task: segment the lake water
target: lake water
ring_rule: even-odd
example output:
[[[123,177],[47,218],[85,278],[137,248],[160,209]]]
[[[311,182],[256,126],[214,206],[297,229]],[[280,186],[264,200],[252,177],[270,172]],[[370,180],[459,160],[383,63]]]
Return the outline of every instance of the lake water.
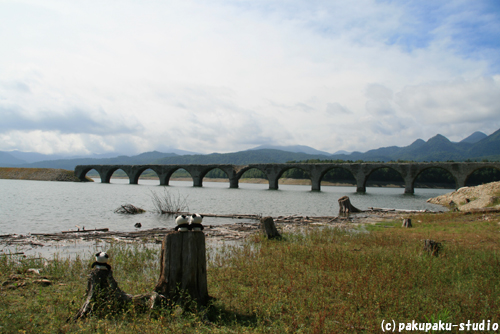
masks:
[[[312,192],[310,186],[300,185],[279,185],[280,190],[269,190],[267,184],[240,183],[240,189],[229,189],[229,182],[204,182],[201,188],[192,187],[192,181],[171,181],[168,187],[159,186],[159,180],[140,180],[138,185],[129,185],[127,179],[112,179],[110,184],[101,184],[100,181],[83,183],[16,180],[1,180],[0,182],[0,234],[53,233],[70,230],[76,230],[77,226],[88,229],[105,228],[116,231],[133,231],[137,222],[141,223],[143,229],[159,227],[174,227],[174,221],[172,217],[155,213],[152,198],[152,192],[162,195],[165,188],[175,198],[185,198],[190,212],[222,214],[256,214],[276,216],[283,215],[336,216],[338,212],[338,199],[345,195],[349,196],[353,205],[361,209],[372,207],[419,210],[444,211],[443,207],[426,203],[427,199],[452,191],[454,189],[416,189],[414,195],[404,195],[404,188],[387,188],[369,187],[366,194],[357,194],[354,187],[345,187],[323,186],[320,192]],[[114,213],[115,209],[126,203],[145,209],[147,213],[136,215],[125,215]],[[203,223],[213,225],[229,223],[235,220],[207,217]]]

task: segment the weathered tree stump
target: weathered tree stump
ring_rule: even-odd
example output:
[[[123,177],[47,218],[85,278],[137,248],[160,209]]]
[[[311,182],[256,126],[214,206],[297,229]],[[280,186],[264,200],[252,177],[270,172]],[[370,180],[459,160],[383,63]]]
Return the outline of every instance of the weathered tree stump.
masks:
[[[91,314],[99,316],[105,316],[111,313],[119,311],[130,305],[147,310],[160,306],[176,304],[183,306],[190,305],[190,301],[194,301],[200,306],[206,306],[210,298],[208,294],[206,268],[205,234],[201,231],[190,231],[186,232],[174,232],[166,235],[163,241],[160,262],[160,277],[154,292],[136,295],[128,294],[122,291],[115,280],[111,269],[97,267],[89,273],[86,300],[75,316],[67,320],[78,320],[86,317]]]
[[[411,220],[410,218],[407,218],[403,219],[403,222],[402,227],[411,228],[412,226]]]
[[[86,317],[92,314],[99,315],[107,315],[110,313],[115,312],[123,308],[132,303],[136,306],[143,307],[147,309],[153,309],[163,298],[155,292],[137,295],[131,295],[124,292],[120,289],[112,274],[112,270],[100,269],[95,268],[90,272],[87,285],[87,296],[86,300],[73,319],[75,321]]]
[[[361,212],[362,211],[358,209],[352,205],[348,196],[344,196],[338,199],[339,207],[339,214],[345,214]]]
[[[200,306],[206,306],[210,298],[208,294],[206,263],[205,234],[201,231],[187,231],[185,232],[174,232],[165,236],[162,245],[160,265],[160,277],[155,288],[155,292],[165,297],[168,303],[175,304],[185,305],[194,300]]]
[[[260,219],[261,227],[262,231],[264,232],[268,239],[280,239],[282,238],[275,225],[274,221],[272,217],[268,216],[269,217],[264,217]]]
[[[428,252],[430,255],[434,256],[438,256],[438,254],[442,247],[441,243],[439,243],[429,239],[426,239],[424,242],[424,251]]]

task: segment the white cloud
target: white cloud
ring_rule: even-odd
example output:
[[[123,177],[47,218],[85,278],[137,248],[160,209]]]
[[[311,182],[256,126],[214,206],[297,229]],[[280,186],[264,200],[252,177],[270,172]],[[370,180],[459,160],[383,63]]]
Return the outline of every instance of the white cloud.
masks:
[[[495,78],[489,77],[481,77],[470,80],[457,79],[445,82],[439,82],[406,87],[397,96],[397,102],[400,108],[406,112],[412,114],[419,123],[424,125],[457,124],[464,123],[487,124],[492,121],[495,127],[499,126],[498,121],[500,117],[500,75]]]
[[[490,133],[500,127],[498,96],[499,45],[497,41],[499,16],[483,1],[426,4],[412,1],[403,3],[369,0],[355,1],[218,1],[207,3],[199,1],[96,2],[42,1],[5,1],[0,4],[0,31],[7,31],[0,38],[4,52],[0,54],[0,139],[0,150],[18,149],[45,152],[71,151],[100,153],[114,150],[131,154],[168,146],[191,151],[212,152],[236,151],[267,143],[287,145],[301,144],[332,152],[342,149],[363,151],[381,146],[408,144],[418,138],[440,133],[457,138],[478,130]]]

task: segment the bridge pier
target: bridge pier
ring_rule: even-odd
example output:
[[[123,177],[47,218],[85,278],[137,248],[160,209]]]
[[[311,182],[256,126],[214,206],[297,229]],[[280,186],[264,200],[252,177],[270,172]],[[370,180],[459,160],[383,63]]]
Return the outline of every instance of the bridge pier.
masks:
[[[359,193],[366,193],[366,178],[368,178],[364,175],[362,175],[357,177],[355,175],[356,183],[356,192]]]
[[[456,178],[456,188],[457,190],[461,188],[466,186],[466,183],[467,175],[458,175]]]
[[[129,183],[132,184],[138,184],[139,178],[143,171],[142,170],[132,169],[130,171],[126,171],[126,172],[129,176]]]
[[[202,180],[201,176],[197,175],[199,176],[193,176],[193,187],[202,187]]]
[[[405,185],[405,189],[404,193],[407,194],[414,194],[414,190],[413,181],[414,179],[410,177],[408,177],[404,179]]]
[[[163,173],[158,175],[160,183],[160,185],[164,186],[168,186],[169,185],[169,181],[170,175],[167,173]]]
[[[268,175],[269,187],[270,190],[278,190],[279,188],[278,184],[279,178],[278,179],[277,175]]]
[[[112,175],[116,169],[104,169],[102,173],[100,171],[99,173],[101,177],[101,183],[110,183],[110,179]]]
[[[236,175],[234,176],[229,178],[230,188],[239,188],[239,180]]]
[[[312,191],[320,191],[321,189],[321,181],[320,176],[316,175],[311,175]]]
[[[356,188],[356,192],[359,193],[364,193],[362,194],[366,193],[366,187],[364,185],[360,185],[358,184]]]

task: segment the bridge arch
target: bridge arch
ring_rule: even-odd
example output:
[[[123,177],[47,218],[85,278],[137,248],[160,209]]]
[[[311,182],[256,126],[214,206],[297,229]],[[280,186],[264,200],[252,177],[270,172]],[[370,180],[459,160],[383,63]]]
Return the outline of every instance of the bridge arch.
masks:
[[[465,181],[465,185],[473,186],[485,183],[500,181],[500,167],[493,165],[485,165],[476,168],[470,171],[466,176]],[[486,174],[491,174],[482,177],[482,178],[477,175],[482,172]]]
[[[94,166],[78,166],[83,168],[78,169],[75,169],[75,176],[80,180],[83,182],[87,182],[87,175],[90,171],[95,170],[98,174],[100,179],[102,179],[102,177],[100,171]]]
[[[258,166],[250,165],[246,165],[248,166],[243,166],[238,169],[236,166],[235,171],[234,177],[231,179],[230,177],[230,188],[238,188],[240,180],[243,178],[244,174],[252,170],[255,170],[261,173],[266,180],[268,180],[268,178],[266,172]]]
[[[228,183],[230,183],[229,177],[230,177],[232,169],[229,171],[228,172],[227,167],[211,165],[207,168],[202,170],[200,173],[200,186],[202,186],[203,180],[207,175],[208,174],[213,171],[218,170],[222,171],[226,176],[228,180]]]
[[[338,165],[330,165],[325,167],[324,170],[320,172],[319,176],[318,189],[316,190],[320,190],[321,182],[326,181],[324,182],[347,181],[351,181],[356,186],[356,179],[354,174],[352,170],[346,166]],[[336,176],[344,177],[344,179],[335,180]],[[340,175],[334,175],[338,173]],[[329,174],[331,174],[329,178]]]
[[[454,185],[452,186],[457,187],[458,181],[456,175],[448,168],[436,165],[432,165],[434,166],[427,166],[419,169],[415,176],[413,177],[412,182],[412,188],[414,189],[416,185],[419,178],[424,177],[425,177],[426,172],[429,172],[433,170],[446,172],[449,177],[453,180]],[[428,179],[427,183],[431,182],[435,183],[439,183],[438,180],[442,184],[446,183],[444,179],[438,175],[439,176],[428,176],[427,175]]]
[[[169,165],[168,168],[163,167],[162,173],[160,176],[160,185],[168,186],[171,178],[174,173],[179,170],[185,170],[194,181],[194,179],[190,171],[185,168],[187,166],[179,165]]]
[[[312,179],[311,175],[310,170],[307,166],[299,165],[293,166],[295,165],[288,165],[290,166],[285,166],[278,172],[277,177],[277,184],[279,184],[279,179],[281,179],[287,172],[292,171],[296,174],[294,175],[298,177],[302,177],[306,176],[305,177],[300,179],[306,179],[310,181],[312,186]]]
[[[111,179],[114,173],[119,170],[122,170],[126,175],[129,179],[129,183],[131,181],[131,177],[133,174],[130,168],[127,168],[127,166],[113,166],[106,171],[104,175],[104,182],[100,181],[103,183],[111,183]]]
[[[137,184],[139,183],[139,179],[144,172],[148,170],[150,170],[154,171],[156,175],[160,178],[161,172],[161,168],[158,167],[160,166],[150,165],[144,165],[142,166],[138,166],[131,171],[131,175],[129,176],[130,182],[130,184]]]
[[[404,186],[404,179],[401,171],[388,164],[387,166],[383,166],[377,167],[372,169],[366,177],[365,186],[369,184],[375,184],[378,182],[388,182],[393,183],[397,185]],[[376,178],[381,176],[388,181],[381,181]],[[387,175],[379,175],[384,173]]]
[[[361,173],[358,171],[356,179],[357,183],[357,192],[366,192],[367,184],[371,175],[376,172],[383,169],[388,169],[394,171],[400,175],[405,185],[405,193],[408,192],[408,184],[407,171],[404,170],[399,166],[395,164],[383,163],[378,164],[366,164],[363,169],[365,169]],[[413,190],[410,192],[413,193]]]

